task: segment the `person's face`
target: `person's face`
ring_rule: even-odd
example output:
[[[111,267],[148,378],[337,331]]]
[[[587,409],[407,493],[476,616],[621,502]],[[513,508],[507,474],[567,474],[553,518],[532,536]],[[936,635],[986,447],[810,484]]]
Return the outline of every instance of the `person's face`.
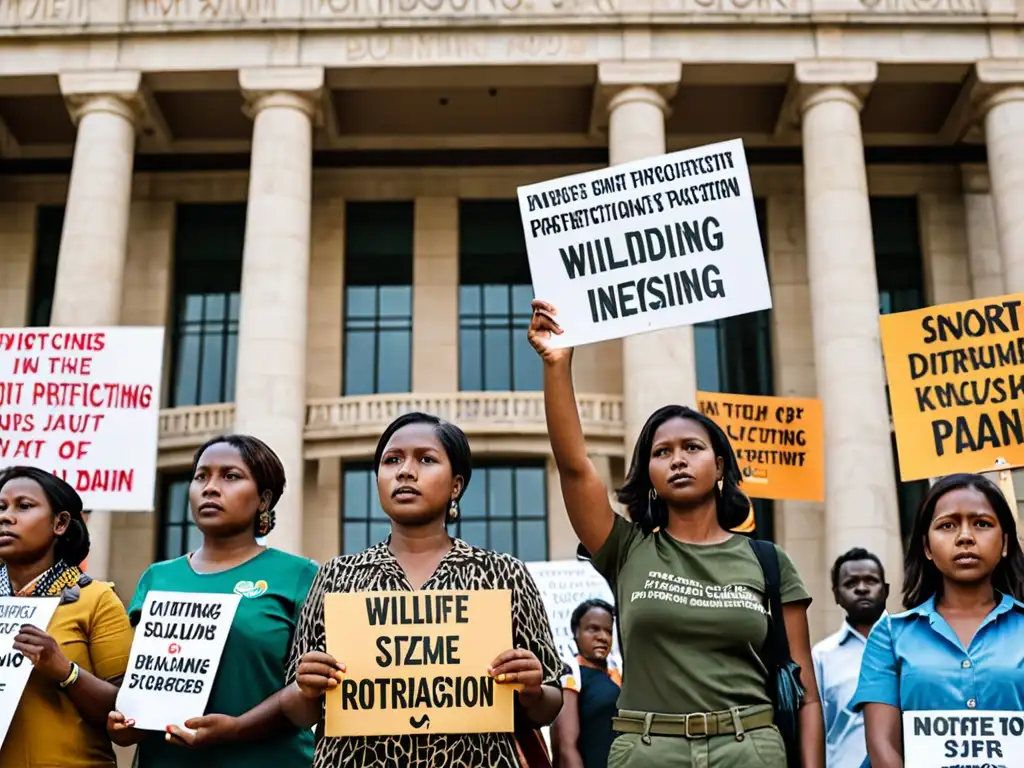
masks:
[[[702,501],[714,493],[717,481],[721,478],[723,461],[715,456],[710,437],[704,427],[694,420],[678,417],[670,419],[659,426],[654,435],[649,466],[649,475],[655,491],[670,507],[686,507]]]
[[[877,563],[869,559],[845,562],[840,568],[834,593],[837,604],[846,612],[849,622],[854,625],[874,624],[883,613],[888,593],[888,587],[884,582],[881,569]]]
[[[943,576],[950,580],[965,584],[976,584],[989,578],[1006,552],[1007,541],[995,512],[984,494],[973,488],[960,488],[945,494],[937,502],[925,541],[925,552]]]
[[[422,525],[427,524],[446,514],[453,499],[457,498],[464,480],[453,474],[451,463],[431,424],[413,423],[399,429],[390,439],[383,452],[377,475],[378,494],[382,508],[392,521],[404,525]]]
[[[219,536],[235,535],[254,528],[255,518],[271,499],[269,490],[261,498],[256,481],[238,450],[228,443],[217,443],[208,447],[201,456],[189,489],[190,508],[197,526],[204,535]]]
[[[611,649],[612,643],[613,620],[611,614],[601,608],[592,608],[583,615],[576,633],[575,638],[580,654],[590,662],[605,662]]]
[[[36,481],[23,477],[10,480],[0,490],[0,558],[5,562],[15,564],[27,564],[39,561],[51,552],[57,537],[66,531],[70,522],[70,514],[64,510],[55,515],[42,488]]]

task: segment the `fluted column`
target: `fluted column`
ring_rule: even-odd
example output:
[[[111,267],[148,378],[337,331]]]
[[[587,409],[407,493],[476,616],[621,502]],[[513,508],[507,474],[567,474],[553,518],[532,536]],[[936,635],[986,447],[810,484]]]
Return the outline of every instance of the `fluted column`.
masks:
[[[969,272],[973,298],[982,298],[998,296],[1005,294],[994,209],[992,201],[988,170],[983,166],[961,166]]]
[[[826,492],[826,565],[849,547],[863,546],[882,557],[896,599],[900,592],[902,552],[885,378],[879,332],[879,302],[860,114],[865,90],[875,79],[878,67],[868,63],[802,62],[797,65],[797,80],[803,87],[801,102],[807,242],[816,376],[824,413]]]
[[[90,327],[116,325],[120,323],[131,198],[139,94],[141,73],[116,71],[61,74],[58,82],[77,130],[55,285],[50,325]],[[87,570],[95,579],[109,579],[110,539],[111,521],[109,512],[98,510],[89,515],[90,551]]]
[[[599,68],[599,86],[607,104],[610,165],[616,165],[666,153],[665,120],[681,76],[680,62],[614,62],[601,64]],[[696,400],[696,368],[692,325],[629,336],[622,340],[624,413],[626,456],[631,456],[634,443],[645,421],[654,410],[667,404],[676,403],[694,405]]]
[[[303,453],[306,398],[306,359],[308,284],[310,252],[313,121],[317,118],[324,76],[322,68],[282,68],[240,71],[240,83],[247,102],[247,111],[254,121],[242,276],[236,387],[236,431],[251,434],[267,442],[281,457],[287,476],[286,492],[277,510],[278,521],[270,542],[277,548],[298,553],[302,545],[303,494]]]

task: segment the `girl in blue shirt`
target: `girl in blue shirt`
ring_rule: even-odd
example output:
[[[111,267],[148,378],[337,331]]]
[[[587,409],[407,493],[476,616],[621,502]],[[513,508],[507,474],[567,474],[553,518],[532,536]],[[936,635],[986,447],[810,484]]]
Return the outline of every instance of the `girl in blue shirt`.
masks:
[[[881,618],[869,636],[853,706],[864,710],[867,747],[871,768],[903,768],[902,712],[928,710],[1024,710],[1024,565],[1024,558],[1009,504],[997,486],[982,475],[958,474],[939,479],[926,495],[917,515],[906,558],[903,598],[907,612]]]

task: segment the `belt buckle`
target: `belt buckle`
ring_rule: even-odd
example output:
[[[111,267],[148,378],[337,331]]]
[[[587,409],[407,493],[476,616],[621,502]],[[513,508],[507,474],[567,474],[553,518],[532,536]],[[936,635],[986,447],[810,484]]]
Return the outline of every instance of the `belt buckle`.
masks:
[[[684,726],[684,731],[686,739],[691,739],[709,736],[709,719],[707,713],[690,713],[685,715]],[[700,718],[703,725],[703,733],[699,735],[691,734],[691,718]]]

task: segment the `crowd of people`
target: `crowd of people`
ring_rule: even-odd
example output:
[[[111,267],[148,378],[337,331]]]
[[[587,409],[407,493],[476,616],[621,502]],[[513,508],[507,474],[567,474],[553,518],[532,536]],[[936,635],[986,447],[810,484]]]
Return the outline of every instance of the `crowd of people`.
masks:
[[[569,622],[580,654],[568,664],[557,652],[541,595],[523,562],[449,536],[473,471],[469,442],[460,428],[426,413],[403,414],[382,432],[373,460],[380,502],[391,523],[391,535],[361,553],[334,558],[321,566],[259,543],[272,531],[286,479],[278,456],[255,436],[227,435],[208,441],[194,456],[188,501],[203,544],[188,556],[154,564],[142,575],[127,611],[109,584],[93,580],[80,569],[90,548],[80,497],[66,482],[40,469],[16,466],[0,472],[0,595],[60,598],[47,629],[24,625],[13,644],[35,666],[0,751],[0,767],[95,768],[115,765],[113,745],[135,746],[138,768],[392,766],[403,768],[517,768],[554,765],[569,768],[904,768],[902,712],[921,710],[1023,710],[1024,699],[1024,561],[1013,512],[998,487],[981,475],[954,475],[935,482],[919,508],[907,552],[902,614],[885,612],[889,589],[880,559],[862,548],[844,553],[831,569],[832,591],[846,618],[840,630],[812,648],[808,627],[809,592],[786,552],[734,532],[749,512],[730,439],[715,422],[690,408],[669,404],[650,415],[637,440],[624,484],[614,494],[628,515],[616,514],[609,490],[588,455],[572,383],[571,351],[549,343],[560,331],[554,306],[536,300],[528,337],[543,360],[546,423],[568,516],[586,557],[614,590],[615,605],[596,599],[580,604]],[[346,661],[327,654],[323,600],[328,593],[421,590],[506,589],[512,596],[512,643],[487,670],[497,684],[515,688],[514,732],[346,737],[326,737],[324,695],[345,681]],[[157,731],[139,730],[115,705],[143,603],[150,590],[236,594],[239,583],[248,584],[230,630],[204,716]],[[616,636],[622,651],[621,666],[610,659]],[[551,724],[551,750],[539,731]]]

